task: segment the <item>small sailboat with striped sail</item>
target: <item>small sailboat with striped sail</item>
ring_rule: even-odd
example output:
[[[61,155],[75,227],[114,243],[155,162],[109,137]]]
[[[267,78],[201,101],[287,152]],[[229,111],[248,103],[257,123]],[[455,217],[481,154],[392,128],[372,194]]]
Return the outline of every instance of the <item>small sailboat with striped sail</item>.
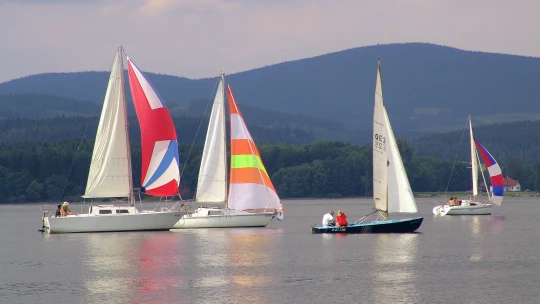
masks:
[[[417,213],[417,206],[405,170],[391,126],[387,112],[383,102],[381,69],[379,60],[377,74],[374,106],[373,125],[373,197],[375,210],[352,224],[345,226],[312,226],[312,233],[408,233],[416,231],[424,219],[420,217],[401,219],[389,219],[389,213]],[[364,221],[376,213],[377,217],[375,221]]]
[[[186,212],[165,210],[157,211],[140,211],[135,207],[130,146],[127,115],[127,107],[124,84],[123,48],[119,46],[113,63],[96,136],[84,198],[95,199],[127,197],[126,206],[114,205],[91,205],[88,213],[74,214],[63,216],[43,217],[43,229],[51,233],[100,232],[157,230],[169,230]],[[135,65],[128,58],[128,67],[131,89],[141,129],[143,152],[142,166],[149,174],[143,176],[148,193],[163,195],[177,193],[179,180],[178,165],[178,151],[176,141],[176,134],[168,111],[150,84]]]
[[[469,114],[468,121],[470,140],[471,173],[472,177],[472,195],[469,200],[463,200],[459,201],[456,199],[446,204],[437,206],[432,209],[435,215],[490,215],[492,212],[492,204],[500,206],[502,204],[504,192],[504,179],[499,165],[490,153],[474,138],[472,128],[471,116]],[[492,188],[492,192],[488,188],[483,171],[480,170],[487,191],[489,202],[480,202],[478,195],[478,172],[481,165],[478,153],[482,158],[489,172]]]
[[[257,227],[263,227],[269,224],[273,218],[283,219],[284,208],[263,164],[258,150],[248,130],[230,87],[225,85],[225,76],[221,75],[210,118],[199,174],[197,189],[193,206],[199,205],[194,212],[189,213],[182,217],[173,227],[178,229],[195,228]],[[230,143],[231,153],[229,173],[227,176],[227,154],[225,120],[225,92],[227,92],[230,121]]]

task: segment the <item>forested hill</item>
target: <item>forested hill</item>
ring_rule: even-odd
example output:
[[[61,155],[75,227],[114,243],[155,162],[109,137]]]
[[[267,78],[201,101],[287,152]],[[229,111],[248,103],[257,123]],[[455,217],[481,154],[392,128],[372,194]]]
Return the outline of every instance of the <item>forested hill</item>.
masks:
[[[101,106],[94,102],[78,100],[41,94],[5,94],[0,96],[0,118],[18,118],[17,124],[10,120],[6,121],[0,121],[0,126],[8,126],[13,129],[0,128],[0,141],[9,142],[20,136],[19,140],[29,140],[40,139],[39,134],[46,131],[49,133],[42,138],[52,139],[71,138],[68,136],[80,137],[81,128],[85,127],[84,119],[62,119],[57,117],[83,116],[95,118],[89,128],[90,134],[94,134],[97,127],[97,119],[101,112]],[[310,140],[332,139],[346,141],[358,144],[368,142],[371,136],[368,131],[356,131],[346,130],[342,123],[326,119],[316,118],[298,114],[291,114],[263,109],[247,105],[241,107],[246,122],[253,134],[260,134],[264,129],[267,134],[274,130],[277,136],[268,136],[261,139],[273,142],[280,138],[284,142],[298,144],[306,143]],[[194,133],[201,121],[201,117],[208,117],[210,113],[213,99],[209,100],[194,100],[186,108],[175,104],[168,105],[169,110],[177,122],[180,142],[193,139]],[[295,138],[278,135],[287,129],[301,137]],[[130,116],[135,116],[135,112],[132,104],[128,102],[128,111]],[[25,133],[32,129],[38,129],[43,127],[44,129],[37,132]],[[206,119],[202,124],[204,131],[209,123]],[[58,133],[50,132],[51,128],[57,129]],[[136,126],[136,120],[131,123]],[[4,135],[9,134],[9,139]],[[59,138],[57,134],[63,134]],[[32,120],[37,118],[42,120]]]
[[[512,162],[518,162],[527,165],[531,165],[538,162],[540,154],[540,121],[521,121],[501,124],[495,124],[475,127],[475,120],[473,117],[473,126],[474,138],[480,142],[493,156],[497,160],[505,164]],[[458,159],[463,160],[470,160],[469,135],[469,130],[464,121],[463,130],[439,134],[433,134],[425,136],[412,142],[417,155],[430,155],[446,159],[454,159],[459,148],[459,154]]]
[[[462,119],[471,113],[474,117],[495,122],[533,118],[540,115],[540,90],[536,89],[540,81],[540,58],[465,51],[453,48],[422,43],[408,43],[362,47],[295,61],[287,62],[230,75],[226,79],[231,85],[239,104],[256,106],[265,109],[329,119],[343,123],[349,129],[371,129],[377,59],[381,57],[385,102],[394,130],[398,136],[407,132],[454,130],[460,128]],[[97,102],[102,102],[109,72],[82,72],[33,75],[0,84],[0,93],[41,93]],[[218,78],[193,80],[179,77],[148,73],[148,76],[168,105],[176,105],[187,108],[190,102],[197,99],[207,100],[212,97]],[[145,63],[139,62],[144,69]]]
[[[83,138],[94,140],[98,124],[98,117],[93,117],[75,116],[67,117],[63,116],[50,118],[36,119],[21,118],[0,120],[0,143],[12,144],[22,142],[53,142],[71,139],[80,140]],[[315,140],[312,132],[303,129],[285,126],[264,126],[256,125],[250,127],[250,131],[255,140],[259,142],[280,143],[287,143],[299,145],[311,142]],[[177,133],[179,143],[183,143],[190,144],[194,142],[202,143],[204,142],[208,125],[208,120],[201,121],[201,118],[183,117],[174,117],[173,120]],[[140,141],[140,131],[137,118],[133,116],[129,117],[130,131],[130,139],[134,142]]]

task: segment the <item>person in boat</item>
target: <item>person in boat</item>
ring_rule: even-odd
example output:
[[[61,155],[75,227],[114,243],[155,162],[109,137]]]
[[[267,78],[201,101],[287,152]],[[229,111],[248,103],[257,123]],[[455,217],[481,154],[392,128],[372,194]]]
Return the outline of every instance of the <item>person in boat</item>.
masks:
[[[336,217],[337,225],[343,227],[348,226],[348,223],[346,219],[347,217],[344,212],[343,212],[340,210],[339,209]]]
[[[331,211],[323,216],[323,218],[322,222],[323,226],[335,226],[335,221],[333,217],[334,213],[334,212],[332,209]]]
[[[67,201],[63,203],[61,210],[61,215],[64,216],[71,215],[72,213],[69,207],[69,201],[68,203]]]
[[[60,205],[57,205],[57,209],[55,213],[55,217],[58,217],[62,215],[62,205],[58,204]]]
[[[454,197],[451,197],[448,202],[447,204],[451,206],[455,205],[454,204]]]
[[[454,206],[458,206],[461,205],[461,201],[458,201],[457,197],[454,197],[454,200],[453,204]]]

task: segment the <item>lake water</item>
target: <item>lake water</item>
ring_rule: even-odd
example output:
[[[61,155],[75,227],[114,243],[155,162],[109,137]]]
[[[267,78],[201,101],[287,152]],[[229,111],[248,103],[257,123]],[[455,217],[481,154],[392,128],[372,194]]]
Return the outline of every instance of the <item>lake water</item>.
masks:
[[[310,225],[319,223],[326,211],[341,209],[347,214],[350,222],[370,212],[372,199],[310,200],[283,201],[287,211],[283,222],[273,220],[267,228],[178,230],[174,232],[151,232],[49,235],[40,233],[42,209],[55,209],[54,204],[46,207],[42,204],[0,205],[0,303],[321,303],[540,303],[540,198],[506,198],[502,207],[494,207],[493,216],[456,216],[436,217],[431,212],[436,199],[416,199],[420,215],[426,218],[416,234],[311,235]],[[72,203],[72,210],[79,211],[80,207]]]

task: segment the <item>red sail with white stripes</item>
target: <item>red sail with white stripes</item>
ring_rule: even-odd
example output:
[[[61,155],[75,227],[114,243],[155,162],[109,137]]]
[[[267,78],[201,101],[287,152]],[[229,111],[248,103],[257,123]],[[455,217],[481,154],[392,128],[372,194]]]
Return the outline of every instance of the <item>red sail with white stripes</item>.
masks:
[[[179,183],[180,179],[179,168],[179,161],[177,137],[174,125],[172,119],[168,110],[156,91],[148,80],[134,63],[127,57],[130,87],[141,131],[142,160],[141,169],[141,191],[147,194],[155,196],[170,196],[179,194]]]

